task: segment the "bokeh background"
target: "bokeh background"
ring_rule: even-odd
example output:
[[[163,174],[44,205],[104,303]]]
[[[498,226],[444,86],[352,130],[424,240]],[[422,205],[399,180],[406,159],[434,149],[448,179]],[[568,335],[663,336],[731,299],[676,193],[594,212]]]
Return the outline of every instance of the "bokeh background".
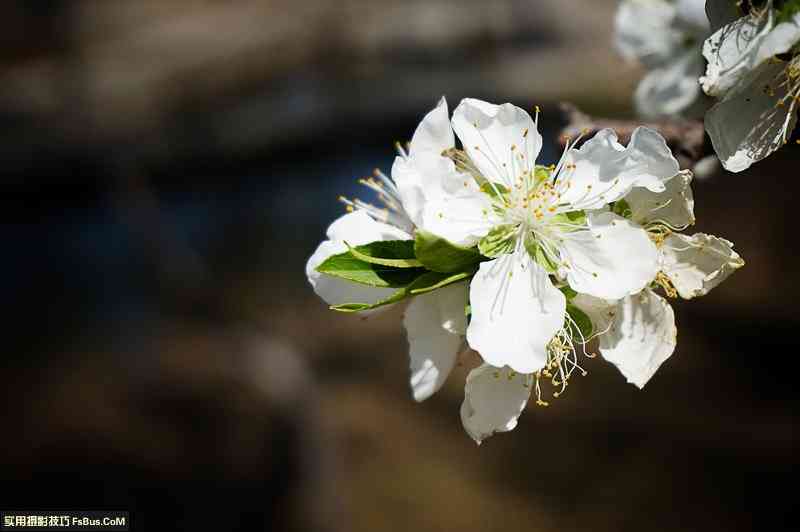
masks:
[[[790,146],[744,174],[720,174],[695,183],[698,229],[730,238],[748,265],[704,299],[676,304],[679,349],[642,392],[598,358],[549,409],[530,407],[513,433],[495,436],[479,448],[463,433],[458,414],[467,367],[459,367],[441,392],[422,405],[412,402],[407,387],[407,351],[398,308],[368,320],[330,313],[305,282],[304,264],[333,218],[343,212],[336,196],[359,194],[356,178],[392,164],[392,141],[409,139],[419,118],[445,93],[453,107],[464,95],[543,108],[544,159],[556,158],[562,99],[598,116],[631,117],[631,93],[642,71],[617,57],[611,45],[614,0],[275,0],[22,0],[0,3],[0,168],[3,174],[2,273],[5,301],[0,447],[1,508],[130,509],[136,530],[488,531],[792,530],[796,499],[791,472],[797,465],[798,286],[796,203],[800,147]]]

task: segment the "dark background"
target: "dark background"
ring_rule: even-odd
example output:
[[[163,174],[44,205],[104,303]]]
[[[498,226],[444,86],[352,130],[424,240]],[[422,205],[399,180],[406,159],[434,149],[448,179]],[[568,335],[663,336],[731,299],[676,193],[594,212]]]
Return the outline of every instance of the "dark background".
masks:
[[[797,464],[797,274],[796,230],[799,147],[793,144],[743,174],[720,174],[695,183],[697,229],[732,239],[748,265],[704,299],[676,303],[679,348],[642,392],[599,359],[548,409],[530,407],[513,433],[493,437],[479,448],[462,431],[458,413],[467,367],[458,367],[442,391],[424,404],[413,403],[407,388],[407,355],[399,308],[366,321],[329,312],[307,285],[303,266],[333,218],[343,212],[336,195],[360,193],[355,181],[377,166],[390,169],[393,141],[408,139],[421,116],[445,93],[452,107],[465,95],[543,108],[544,162],[554,162],[561,120],[556,102],[570,100],[592,113],[624,119],[640,71],[618,58],[611,47],[612,0],[378,1],[27,0],[0,4],[0,167],[3,173],[2,234],[5,305],[0,458],[0,508],[130,509],[137,530],[594,530],[790,530],[796,498],[790,473]]]

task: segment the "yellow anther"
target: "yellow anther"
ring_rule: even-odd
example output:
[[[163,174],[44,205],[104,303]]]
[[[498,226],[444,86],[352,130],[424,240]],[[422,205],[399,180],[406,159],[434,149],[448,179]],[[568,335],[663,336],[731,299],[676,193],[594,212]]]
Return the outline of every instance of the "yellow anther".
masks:
[[[659,272],[656,276],[655,283],[662,288],[667,296],[671,298],[676,298],[678,294],[671,281],[663,272]]]

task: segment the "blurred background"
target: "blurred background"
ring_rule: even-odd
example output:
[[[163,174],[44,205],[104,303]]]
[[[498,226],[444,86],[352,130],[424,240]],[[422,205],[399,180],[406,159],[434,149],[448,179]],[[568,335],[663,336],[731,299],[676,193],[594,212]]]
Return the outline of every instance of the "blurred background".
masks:
[[[392,141],[409,139],[420,117],[445,93],[452,107],[465,95],[541,108],[546,161],[557,157],[556,136],[563,125],[557,102],[571,101],[590,113],[617,118],[631,117],[631,93],[642,71],[618,58],[610,43],[615,0],[291,0],[27,0],[0,3],[0,168],[3,174],[2,275],[7,302],[0,434],[1,508],[130,509],[136,530],[484,531],[489,530],[789,530],[796,500],[789,474],[798,465],[796,407],[798,289],[794,225],[799,147],[791,145],[743,174],[721,174],[695,183],[697,230],[733,239],[748,265],[707,297],[687,304],[676,302],[679,349],[642,392],[598,358],[549,409],[530,407],[513,433],[495,436],[478,448],[463,431],[458,416],[467,367],[458,367],[443,390],[421,406],[412,401],[407,386],[407,349],[398,308],[368,320],[331,313],[306,284],[304,265],[332,219],[344,211],[336,196],[361,194],[355,179],[392,164]]]

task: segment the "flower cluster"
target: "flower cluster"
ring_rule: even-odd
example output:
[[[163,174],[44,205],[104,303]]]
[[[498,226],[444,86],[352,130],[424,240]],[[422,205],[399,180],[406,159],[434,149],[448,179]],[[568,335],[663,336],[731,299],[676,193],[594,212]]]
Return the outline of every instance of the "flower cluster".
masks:
[[[375,312],[382,307],[410,299],[403,318],[410,348],[411,390],[417,402],[428,398],[441,387],[466,345],[480,354],[483,363],[468,374],[461,416],[465,429],[477,443],[494,433],[513,429],[531,396],[539,406],[564,392],[572,374],[583,374],[588,342],[596,337],[601,356],[616,365],[629,382],[642,387],[674,350],[677,337],[673,311],[664,296],[690,298],[705,294],[744,263],[728,241],[705,234],[684,235],[679,232],[694,223],[691,172],[681,170],[662,137],[652,129],[638,128],[626,148],[612,130],[603,130],[577,148],[580,138],[570,141],[557,164],[536,164],[543,142],[534,116],[511,104],[495,105],[472,99],[463,100],[450,118],[444,98],[419,124],[407,150],[400,148],[389,177],[378,171],[362,183],[377,192],[384,206],[342,198],[350,211],[334,222],[305,268],[314,290],[336,311]]]
[[[710,137],[716,154],[725,168],[733,172],[740,172],[771,154],[787,142],[795,126],[800,98],[800,0],[622,0],[615,21],[615,45],[623,56],[637,59],[649,70],[637,88],[634,99],[638,113],[647,118],[697,115],[705,114],[705,128]],[[701,92],[717,100],[709,110]]]
[[[679,114],[690,114],[702,106],[702,95],[698,79],[702,75],[705,65],[702,54],[703,41],[711,34],[705,11],[705,0],[623,0],[619,5],[615,19],[615,46],[624,58],[638,60],[648,71],[637,87],[634,100],[638,114],[647,118],[654,118]]]
[[[786,143],[794,128],[797,116],[797,104],[800,97],[800,0],[767,1],[759,8],[750,1],[746,14],[737,18],[730,2],[710,0],[708,12],[712,26],[716,30],[704,43],[703,54],[708,62],[706,73],[700,80],[704,92],[719,99],[706,115],[705,126],[723,166],[729,171],[740,172],[769,155]]]

